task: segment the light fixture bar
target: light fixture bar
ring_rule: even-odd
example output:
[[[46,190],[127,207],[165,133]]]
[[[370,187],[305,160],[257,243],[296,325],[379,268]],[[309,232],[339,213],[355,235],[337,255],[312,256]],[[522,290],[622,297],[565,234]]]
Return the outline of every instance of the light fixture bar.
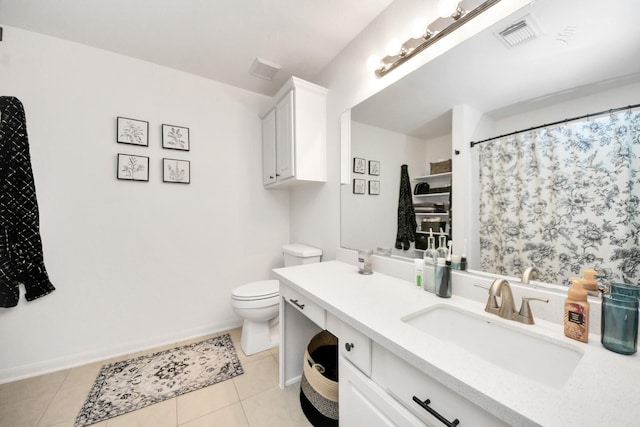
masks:
[[[375,70],[375,75],[379,78],[384,76],[441,39],[490,8],[502,0],[487,0],[473,9],[464,13],[459,6],[456,12],[456,17],[452,16],[452,22],[440,31],[430,36],[428,27],[423,41],[411,50],[400,52],[396,55],[388,56],[382,59],[380,67]],[[411,42],[418,39],[409,39],[403,43],[403,46],[412,45]]]

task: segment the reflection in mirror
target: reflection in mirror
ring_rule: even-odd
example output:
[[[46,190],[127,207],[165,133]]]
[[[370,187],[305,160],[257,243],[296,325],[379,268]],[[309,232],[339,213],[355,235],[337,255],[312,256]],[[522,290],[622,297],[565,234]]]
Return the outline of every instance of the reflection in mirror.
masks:
[[[429,162],[453,158],[453,188],[452,192],[454,252],[462,252],[460,241],[468,239],[467,255],[470,268],[480,270],[479,201],[477,150],[469,148],[469,142],[579,115],[635,103],[640,99],[640,55],[635,55],[640,34],[640,27],[634,20],[640,13],[640,3],[630,0],[616,1],[616,9],[598,0],[572,1],[539,0],[430,62],[352,109],[351,156],[380,161],[380,196],[355,195],[346,184],[341,190],[341,245],[350,248],[393,248],[396,234],[400,164],[408,164],[411,179],[429,174]],[[525,18],[537,32],[536,38],[510,49],[496,36],[501,30]],[[421,256],[421,251],[394,251],[394,254],[409,257]],[[462,153],[458,156],[452,153],[454,149]],[[365,174],[362,179],[373,179]]]

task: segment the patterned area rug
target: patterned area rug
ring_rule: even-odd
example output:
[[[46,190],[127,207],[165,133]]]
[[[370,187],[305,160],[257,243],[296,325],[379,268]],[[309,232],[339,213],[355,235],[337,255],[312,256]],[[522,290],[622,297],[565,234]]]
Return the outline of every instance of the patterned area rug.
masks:
[[[122,361],[103,366],[76,420],[74,427],[84,427],[117,416],[229,379],[242,374],[243,370],[229,335],[225,334],[204,341]]]

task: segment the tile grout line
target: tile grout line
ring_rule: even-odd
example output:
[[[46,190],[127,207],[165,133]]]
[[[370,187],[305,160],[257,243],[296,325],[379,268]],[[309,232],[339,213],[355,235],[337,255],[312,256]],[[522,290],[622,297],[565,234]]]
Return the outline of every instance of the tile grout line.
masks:
[[[68,369],[64,371],[65,373],[56,390],[52,395],[52,396],[48,403],[38,418],[35,424],[36,427],[40,425],[40,423],[58,394],[61,390],[63,385],[69,374],[69,370]]]

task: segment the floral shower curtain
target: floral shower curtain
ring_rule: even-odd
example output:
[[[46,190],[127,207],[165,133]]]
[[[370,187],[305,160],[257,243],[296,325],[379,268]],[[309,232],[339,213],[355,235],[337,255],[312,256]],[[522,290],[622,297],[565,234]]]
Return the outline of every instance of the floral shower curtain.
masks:
[[[593,267],[608,281],[638,283],[640,258],[640,111],[628,111],[577,122],[569,122],[553,127],[528,131],[479,144],[480,166],[480,258],[482,270],[517,277],[529,266],[536,266],[540,272],[540,279],[546,282],[566,285],[569,277],[578,275],[582,268]]]

